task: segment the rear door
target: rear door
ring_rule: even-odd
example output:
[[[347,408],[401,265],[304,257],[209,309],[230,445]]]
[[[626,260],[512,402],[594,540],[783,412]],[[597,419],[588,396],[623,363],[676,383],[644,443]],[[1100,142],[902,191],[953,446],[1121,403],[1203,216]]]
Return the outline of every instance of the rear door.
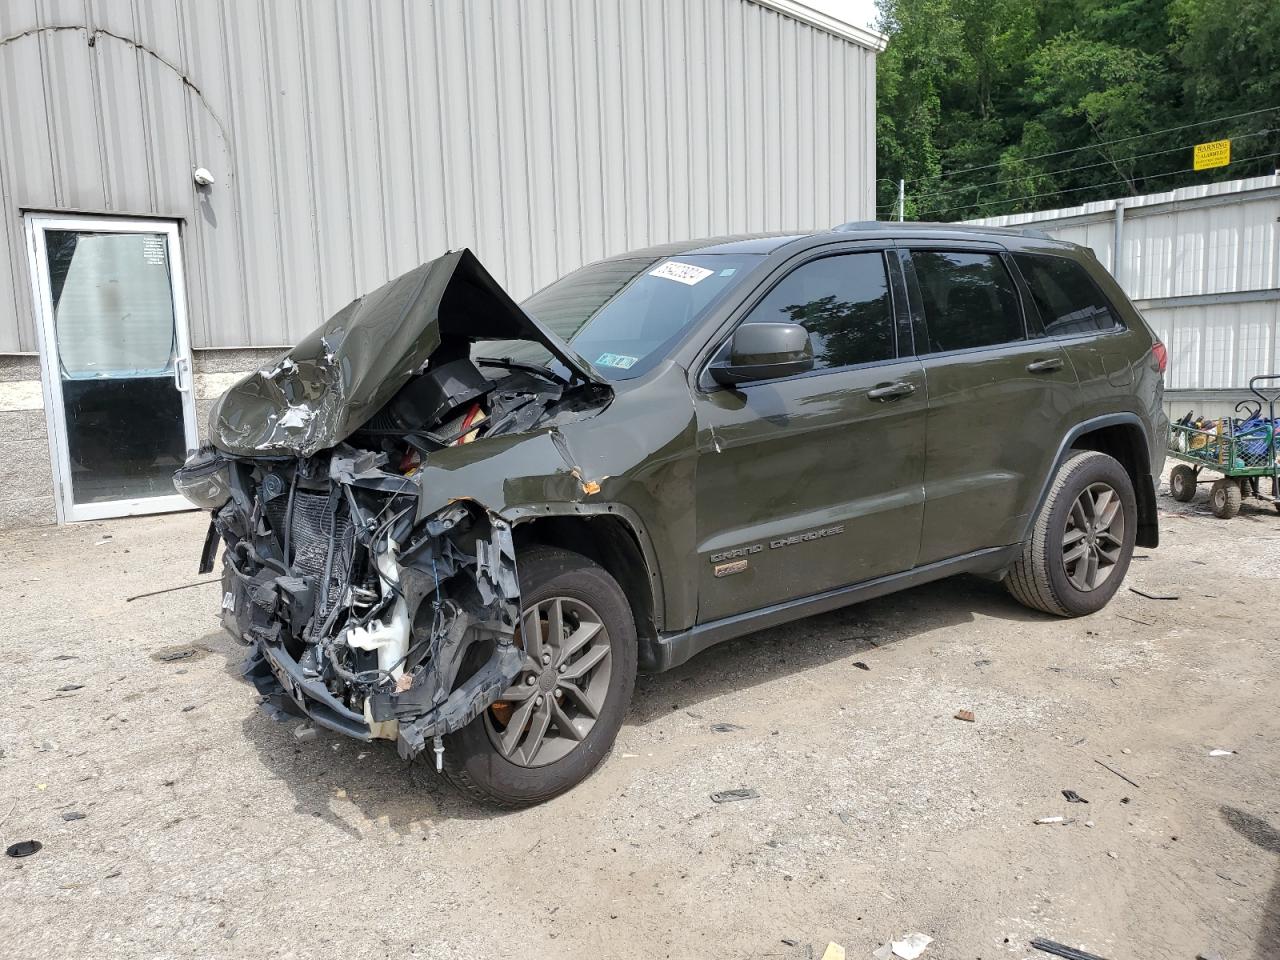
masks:
[[[1070,360],[1079,380],[1079,404],[1081,418],[1114,410],[1116,397],[1132,394],[1133,362],[1147,358],[1150,343],[1138,343],[1137,350],[1116,310],[1083,265],[1073,258],[1043,253],[1015,253],[1012,259],[1025,284],[1031,309],[1038,317],[1044,335],[1057,341]]]
[[[923,513],[924,434],[926,402],[922,364],[913,357],[900,273],[890,277],[885,250],[865,246],[811,257],[791,267],[744,307],[742,322],[779,321],[800,323],[809,330],[816,358],[815,370],[804,375],[740,385],[738,389],[718,388],[704,377],[695,401],[698,433],[697,494],[697,548],[699,556],[699,622],[705,622],[910,568],[914,563]],[[899,346],[901,326],[908,342]]]
[[[918,564],[924,564],[1020,540],[1075,406],[1076,377],[1067,356],[1055,341],[1032,337],[1021,291],[1003,251],[991,244],[910,245],[908,276],[921,324],[917,334],[929,397],[926,433],[925,508]]]

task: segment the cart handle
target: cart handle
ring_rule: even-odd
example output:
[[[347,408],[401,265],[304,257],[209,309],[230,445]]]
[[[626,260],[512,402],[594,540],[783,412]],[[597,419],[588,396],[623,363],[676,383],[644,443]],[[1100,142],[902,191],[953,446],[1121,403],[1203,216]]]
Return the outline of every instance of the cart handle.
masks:
[[[1280,399],[1280,374],[1268,374],[1253,376],[1249,382],[1249,389],[1264,402],[1273,403]],[[1256,384],[1272,380],[1272,385],[1268,388],[1260,389]]]

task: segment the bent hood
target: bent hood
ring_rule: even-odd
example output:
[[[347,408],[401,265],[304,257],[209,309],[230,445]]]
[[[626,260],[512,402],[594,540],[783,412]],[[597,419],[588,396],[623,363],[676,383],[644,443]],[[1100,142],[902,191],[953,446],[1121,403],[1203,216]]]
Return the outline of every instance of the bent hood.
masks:
[[[583,381],[604,382],[570,347],[524,311],[503,290],[468,249],[427,262],[348,304],[271,365],[243,378],[220,397],[210,414],[210,440],[216,447],[235,455],[290,455],[306,457],[342,441],[371,418],[411,378],[443,343],[462,345],[481,340],[528,340],[540,342],[562,363]]]

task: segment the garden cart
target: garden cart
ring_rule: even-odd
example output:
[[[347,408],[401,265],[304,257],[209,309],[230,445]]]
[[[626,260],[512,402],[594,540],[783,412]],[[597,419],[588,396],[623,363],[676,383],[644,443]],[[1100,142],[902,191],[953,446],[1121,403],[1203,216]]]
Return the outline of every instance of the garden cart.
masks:
[[[1237,515],[1244,497],[1254,497],[1271,503],[1280,511],[1280,466],[1277,447],[1275,402],[1280,398],[1280,373],[1252,377],[1249,387],[1259,400],[1238,403],[1235,411],[1247,414],[1242,418],[1224,418],[1216,420],[1195,420],[1189,415],[1170,426],[1168,455],[1181,462],[1170,472],[1170,492],[1177,501],[1186,502],[1194,498],[1201,471],[1220,474],[1210,487],[1210,505],[1215,515],[1225,519]],[[1264,478],[1271,479],[1269,495],[1263,495],[1261,483]],[[1266,416],[1262,415],[1264,403],[1267,407]]]

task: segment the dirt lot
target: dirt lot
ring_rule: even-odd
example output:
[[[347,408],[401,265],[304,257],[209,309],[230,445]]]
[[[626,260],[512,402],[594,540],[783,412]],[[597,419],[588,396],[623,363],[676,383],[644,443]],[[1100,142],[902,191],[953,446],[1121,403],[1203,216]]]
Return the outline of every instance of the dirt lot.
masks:
[[[217,588],[209,585],[126,603],[128,595],[192,581],[205,522],[195,514],[38,530],[0,538],[7,629],[0,645],[7,694],[0,703],[0,843],[37,838],[45,847],[27,859],[0,858],[0,957],[194,957],[810,957],[834,939],[859,959],[890,938],[919,930],[935,938],[925,960],[1045,957],[1027,946],[1040,935],[1114,958],[1280,958],[1280,671],[1275,610],[1280,599],[1280,517],[1252,506],[1230,523],[1212,518],[1202,498],[1187,508],[1162,498],[1164,546],[1135,560],[1126,585],[1177,600],[1150,600],[1124,589],[1104,613],[1071,623],[1030,614],[983,580],[958,579],[744,638],[663,676],[643,678],[615,751],[584,786],[540,808],[506,815],[471,805],[442,784],[417,785],[389,747],[371,747],[323,734],[306,742],[259,710],[254,690],[236,678],[243,651],[214,624]],[[736,786],[758,789],[760,798],[716,806],[708,794]],[[1051,815],[1075,820],[1065,825],[1035,825]],[[961,708],[975,711],[974,724],[952,718]],[[1066,787],[1090,802],[1067,804]]]

